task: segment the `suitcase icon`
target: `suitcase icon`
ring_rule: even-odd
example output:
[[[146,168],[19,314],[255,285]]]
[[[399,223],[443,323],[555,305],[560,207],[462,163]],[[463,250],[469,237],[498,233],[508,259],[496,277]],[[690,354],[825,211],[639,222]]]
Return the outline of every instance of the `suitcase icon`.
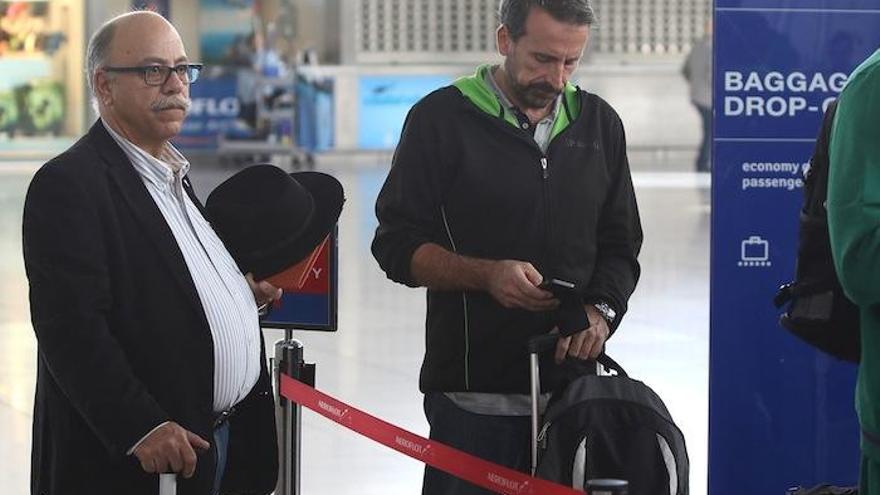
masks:
[[[769,242],[758,236],[751,236],[746,240],[742,241],[741,246],[741,261],[757,261],[761,262],[769,260]]]

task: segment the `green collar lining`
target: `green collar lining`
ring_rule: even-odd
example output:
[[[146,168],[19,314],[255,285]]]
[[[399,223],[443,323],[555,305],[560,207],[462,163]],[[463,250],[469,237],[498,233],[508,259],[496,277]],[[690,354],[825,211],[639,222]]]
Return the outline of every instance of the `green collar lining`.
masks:
[[[491,88],[487,84],[485,80],[486,73],[493,65],[485,64],[477,68],[475,74],[457,79],[453,84],[471,103],[484,112],[492,116],[501,117],[512,126],[519,127],[516,118],[509,112],[503,112],[501,103]],[[578,117],[580,110],[577,87],[568,82],[564,89],[564,96],[568,111],[561,109],[557,114],[551,134],[551,140],[562,132]]]

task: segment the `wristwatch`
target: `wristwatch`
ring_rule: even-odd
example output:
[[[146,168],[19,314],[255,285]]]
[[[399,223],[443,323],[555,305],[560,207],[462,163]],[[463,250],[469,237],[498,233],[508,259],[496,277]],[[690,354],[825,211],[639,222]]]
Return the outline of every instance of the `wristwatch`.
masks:
[[[615,310],[609,305],[605,301],[600,301],[593,304],[594,307],[606,321],[609,326],[613,323],[617,315]]]

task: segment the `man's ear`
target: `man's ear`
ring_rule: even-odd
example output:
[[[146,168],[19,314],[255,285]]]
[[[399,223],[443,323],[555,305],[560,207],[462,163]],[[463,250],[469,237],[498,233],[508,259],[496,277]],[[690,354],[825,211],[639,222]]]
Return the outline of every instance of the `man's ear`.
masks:
[[[111,106],[113,98],[110,86],[112,82],[112,76],[102,70],[98,70],[92,75],[93,79],[93,86],[95,89],[95,95],[100,104],[107,106]]]
[[[508,56],[512,40],[511,41],[509,30],[506,25],[502,24],[497,28],[496,33],[496,41],[499,53],[503,56]]]

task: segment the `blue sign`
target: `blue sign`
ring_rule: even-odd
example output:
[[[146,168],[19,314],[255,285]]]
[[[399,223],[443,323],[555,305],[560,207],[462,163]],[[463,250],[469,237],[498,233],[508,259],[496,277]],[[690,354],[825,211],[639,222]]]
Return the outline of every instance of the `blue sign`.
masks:
[[[777,287],[793,278],[797,243],[798,209],[802,202],[803,177],[827,103],[841,91],[851,70],[880,45],[880,12],[876,0],[715,0],[714,127],[711,286],[709,490],[712,495],[784,494],[788,487],[824,483],[852,485],[857,483],[859,466],[859,433],[854,404],[855,367],[838,361],[810,348],[777,324],[779,313],[771,303]]]
[[[197,83],[190,86],[190,94],[192,105],[180,133],[174,140],[175,144],[187,149],[202,148],[212,149],[217,147],[217,137],[235,127],[241,107],[237,94],[237,81],[235,75],[226,75],[219,77],[200,77]]]
[[[359,123],[358,146],[362,149],[393,149],[397,144],[407,113],[415,103],[432,91],[449,84],[453,78],[445,76],[364,76],[359,79]]]

